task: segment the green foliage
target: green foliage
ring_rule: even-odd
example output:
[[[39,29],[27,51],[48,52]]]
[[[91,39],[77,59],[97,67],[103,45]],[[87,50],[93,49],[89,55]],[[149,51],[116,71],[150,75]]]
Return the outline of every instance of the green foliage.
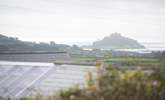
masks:
[[[72,95],[76,96],[80,96],[81,94],[81,90],[77,87],[73,87],[75,88],[70,88],[67,90],[62,91],[61,90],[60,95],[62,98],[67,100],[67,98],[68,98]]]
[[[96,89],[91,89],[91,86],[93,87],[93,85],[89,85],[85,89],[78,92],[80,94],[84,94],[82,95],[74,95],[74,93],[71,93],[69,97],[67,94],[68,99],[64,98],[67,100],[70,100],[70,97],[73,96],[77,99],[72,99],[75,100],[165,100],[165,70],[163,69],[158,68],[154,69],[149,73],[150,72],[145,72],[141,70],[123,71],[118,70],[110,66],[106,66],[108,67],[100,68],[100,70],[98,72],[98,78],[95,83],[96,83],[95,86]]]

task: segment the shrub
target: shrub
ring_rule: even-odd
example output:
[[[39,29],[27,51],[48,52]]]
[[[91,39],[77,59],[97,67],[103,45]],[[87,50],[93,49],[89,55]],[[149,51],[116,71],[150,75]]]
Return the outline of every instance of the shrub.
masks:
[[[91,79],[91,74],[89,74],[88,82],[93,84],[87,84],[87,86],[85,89],[81,90],[78,91],[79,94],[83,94],[81,95],[74,95],[76,94],[69,92],[71,93],[66,100],[72,100],[69,98],[70,96],[75,97],[71,99],[74,100],[165,100],[165,70],[160,68],[153,69],[153,70],[149,72],[145,72],[139,69],[135,70],[126,71],[122,71],[114,68],[110,66],[102,66],[102,68],[99,68],[98,71],[98,78],[96,79]],[[93,82],[90,81],[94,80],[93,81]]]
[[[34,98],[23,98],[20,100],[165,100],[165,69],[161,67],[162,68],[155,68],[149,71],[145,72],[144,71],[139,69],[135,70],[127,70],[125,71],[114,68],[112,66],[108,65],[103,65],[97,64],[97,77],[93,77],[92,72],[88,72],[86,79],[87,77],[86,87],[83,89],[81,89],[77,86],[73,88],[70,88],[67,90],[60,91],[59,95],[43,97],[44,96],[34,96]]]

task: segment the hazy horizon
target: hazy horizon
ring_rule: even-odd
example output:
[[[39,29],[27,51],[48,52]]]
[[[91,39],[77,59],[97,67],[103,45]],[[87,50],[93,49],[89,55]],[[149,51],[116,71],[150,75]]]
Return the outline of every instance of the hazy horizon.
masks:
[[[147,48],[151,48],[149,49],[154,48],[155,48],[158,49],[156,48],[162,49],[162,47],[164,51],[165,45],[164,47],[165,42],[139,42],[138,40],[134,39],[135,40],[146,47]],[[59,43],[55,41],[54,42],[58,44],[62,44],[71,45],[69,46],[77,45],[81,47],[88,46],[92,45],[93,43],[93,42],[104,39],[102,38],[98,39],[96,39],[93,41],[78,42],[74,41],[76,42],[69,42],[63,43]],[[47,42],[43,41],[36,41],[24,40],[17,37],[11,37],[14,38],[18,38],[18,40],[26,42],[33,42],[40,43],[42,42],[49,43],[53,41],[45,41]],[[12,36],[6,35],[4,36],[10,37]],[[127,38],[133,39],[134,38],[126,37]],[[121,35],[124,37],[126,36],[123,36],[123,35],[119,33]],[[5,35],[3,34],[2,34],[0,35]],[[104,37],[109,37],[107,36],[106,36]]]
[[[44,42],[55,41],[56,43],[71,44],[90,43],[96,40],[101,39],[106,36],[108,36],[112,33],[116,32],[120,33],[124,36],[134,39],[140,42],[165,42],[165,1],[163,0],[103,0],[0,0],[0,33],[8,36],[17,37],[21,40],[28,41]]]

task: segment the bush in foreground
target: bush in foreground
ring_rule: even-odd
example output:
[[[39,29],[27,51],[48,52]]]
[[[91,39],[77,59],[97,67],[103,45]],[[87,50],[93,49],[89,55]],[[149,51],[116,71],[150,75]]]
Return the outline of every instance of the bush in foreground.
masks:
[[[165,69],[163,68],[158,68],[145,72],[139,69],[135,70],[129,70],[125,71],[116,69],[110,66],[103,66],[97,65],[98,70],[97,71],[97,77],[94,77],[91,72],[87,72],[87,81],[86,86],[84,89],[80,89],[77,85],[76,87],[61,91],[58,95],[44,97],[40,95],[37,95],[33,97],[21,98],[21,100],[165,100]]]

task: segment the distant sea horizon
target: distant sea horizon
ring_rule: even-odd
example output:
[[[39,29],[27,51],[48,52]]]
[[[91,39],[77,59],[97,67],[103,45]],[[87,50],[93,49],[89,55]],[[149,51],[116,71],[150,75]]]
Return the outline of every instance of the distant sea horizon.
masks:
[[[150,53],[154,51],[165,51],[165,42],[144,42],[142,43],[141,44],[146,47],[143,49],[115,49],[118,51],[127,51],[141,53]]]
[[[144,43],[140,43],[146,47],[146,49],[150,49],[161,50],[165,50],[165,42],[144,42],[146,43],[142,42]]]

